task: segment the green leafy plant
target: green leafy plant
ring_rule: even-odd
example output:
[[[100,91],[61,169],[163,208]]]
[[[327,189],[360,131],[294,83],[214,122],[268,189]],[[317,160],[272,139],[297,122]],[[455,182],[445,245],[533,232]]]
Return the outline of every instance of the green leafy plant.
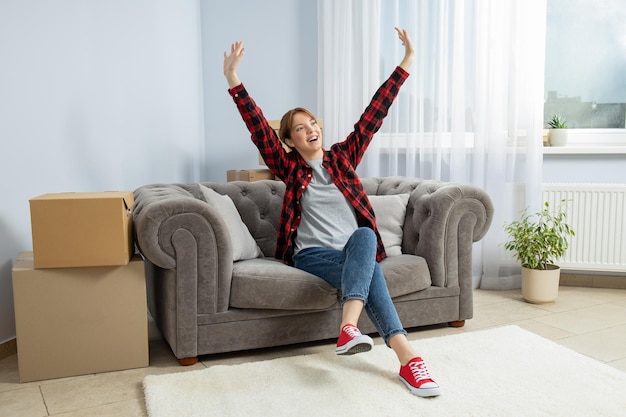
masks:
[[[554,114],[551,119],[547,122],[547,125],[552,129],[566,129],[567,127],[567,121],[557,114]]]
[[[568,237],[576,235],[570,225],[566,223],[566,200],[562,200],[557,210],[553,212],[550,208],[549,203],[545,201],[543,210],[529,214],[527,209],[523,210],[521,219],[505,225],[504,230],[512,239],[504,244],[506,249],[514,252],[516,258],[524,268],[544,270],[557,259],[563,256],[568,248]]]

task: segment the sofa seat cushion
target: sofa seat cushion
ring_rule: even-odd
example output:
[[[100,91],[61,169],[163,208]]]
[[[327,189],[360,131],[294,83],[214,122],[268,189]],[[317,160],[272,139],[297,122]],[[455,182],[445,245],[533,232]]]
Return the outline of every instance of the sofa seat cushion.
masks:
[[[338,303],[338,290],[320,278],[299,269],[287,265],[273,258],[258,258],[234,262],[233,269],[230,302],[230,306],[236,308],[295,310],[314,310],[330,308]]]
[[[391,256],[384,259],[381,263],[381,267],[385,276],[390,295],[393,298],[407,294],[414,293],[425,289],[431,286],[431,278],[427,263],[423,257],[413,255],[404,254],[396,256]]]
[[[233,269],[230,302],[230,307],[239,308],[293,310],[317,310],[330,308],[337,304],[340,297],[340,291],[332,287],[321,278],[287,265],[273,258],[258,258],[234,262]],[[391,297],[393,298],[423,290],[431,286],[430,274],[426,262],[422,257],[411,255],[400,255],[387,258],[381,262]]]

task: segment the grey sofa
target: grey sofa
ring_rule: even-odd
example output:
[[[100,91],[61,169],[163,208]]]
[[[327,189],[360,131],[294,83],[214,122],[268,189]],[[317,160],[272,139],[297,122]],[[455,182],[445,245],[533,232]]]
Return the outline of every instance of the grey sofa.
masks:
[[[179,362],[184,365],[195,363],[199,355],[236,351],[337,338],[341,316],[338,291],[319,278],[284,264],[274,258],[277,226],[284,189],[283,182],[265,180],[254,182],[175,184],[154,184],[141,187],[134,191],[133,220],[137,247],[145,258],[150,312]],[[490,198],[484,191],[473,186],[402,177],[362,178],[365,190],[370,195],[408,195],[408,203],[401,211],[401,230],[397,234],[402,254],[389,256],[381,263],[392,297],[405,328],[445,323],[458,327],[472,317],[472,245],[486,234],[492,220],[493,208]],[[233,243],[220,211],[205,201],[203,187],[209,188],[220,194],[229,196],[262,253],[260,257],[233,261]],[[358,324],[363,332],[376,332],[365,313]],[[377,216],[379,226],[391,215]],[[392,206],[383,202],[384,209],[392,210]]]

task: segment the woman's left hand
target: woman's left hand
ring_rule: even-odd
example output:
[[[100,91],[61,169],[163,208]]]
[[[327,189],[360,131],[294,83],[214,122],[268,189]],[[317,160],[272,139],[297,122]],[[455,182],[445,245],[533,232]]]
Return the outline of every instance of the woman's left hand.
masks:
[[[411,39],[407,31],[407,30],[395,27],[396,32],[397,31],[399,39],[401,40],[405,48],[405,55],[402,61],[399,65],[402,68],[407,72],[413,62],[415,53],[413,44]]]

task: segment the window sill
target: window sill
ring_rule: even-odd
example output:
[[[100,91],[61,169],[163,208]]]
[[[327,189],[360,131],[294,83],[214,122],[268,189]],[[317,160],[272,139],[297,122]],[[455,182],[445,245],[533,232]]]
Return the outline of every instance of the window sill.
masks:
[[[542,151],[544,155],[626,155],[626,129],[568,129],[568,141],[566,146],[555,147],[543,146]],[[370,148],[374,148],[383,153],[406,153],[408,149],[412,149],[414,153],[427,152],[438,153],[452,148],[453,135],[455,141],[460,139],[464,140],[465,151],[471,153],[474,149],[474,134],[470,132],[454,135],[448,132],[435,133],[408,134],[404,133],[378,133],[375,140],[371,143]],[[519,147],[524,147],[525,139],[525,132],[521,131],[517,137],[520,143]],[[421,140],[432,145],[420,147],[416,144]],[[544,141],[548,134],[548,130],[544,129]]]
[[[626,146],[601,146],[579,145],[568,145],[559,147],[543,146],[543,155],[592,155],[615,154],[626,154]]]
[[[568,129],[568,141],[566,146],[557,147],[543,146],[543,155],[595,155],[618,154],[626,154],[626,129]]]

